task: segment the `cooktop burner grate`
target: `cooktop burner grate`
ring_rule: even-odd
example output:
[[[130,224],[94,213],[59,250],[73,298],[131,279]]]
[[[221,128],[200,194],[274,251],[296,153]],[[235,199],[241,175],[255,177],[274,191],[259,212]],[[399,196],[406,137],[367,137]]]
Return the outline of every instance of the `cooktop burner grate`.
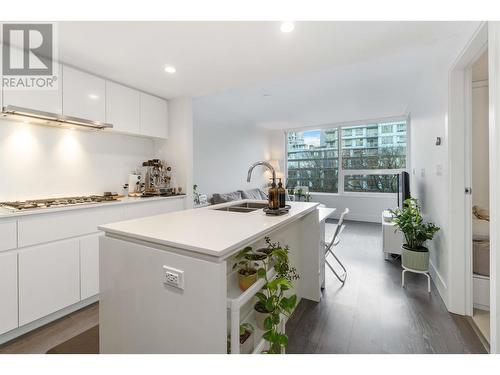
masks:
[[[0,206],[7,209],[16,211],[41,208],[62,207],[75,205],[92,204],[104,202],[109,202],[118,200],[117,195],[93,195],[89,196],[80,196],[72,197],[54,198],[35,200],[4,202],[0,202]]]

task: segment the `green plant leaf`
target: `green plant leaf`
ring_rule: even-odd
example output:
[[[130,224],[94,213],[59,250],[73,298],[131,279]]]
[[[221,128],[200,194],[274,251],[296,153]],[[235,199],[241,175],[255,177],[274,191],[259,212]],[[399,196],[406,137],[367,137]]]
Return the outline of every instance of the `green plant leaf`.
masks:
[[[271,330],[273,327],[273,321],[271,317],[269,316],[265,318],[264,323],[264,328],[267,330]]]
[[[287,347],[288,345],[288,337],[284,334],[279,334],[277,341],[281,347]]]
[[[257,270],[257,274],[259,278],[265,278],[266,276],[266,270],[264,268],[260,268]]]

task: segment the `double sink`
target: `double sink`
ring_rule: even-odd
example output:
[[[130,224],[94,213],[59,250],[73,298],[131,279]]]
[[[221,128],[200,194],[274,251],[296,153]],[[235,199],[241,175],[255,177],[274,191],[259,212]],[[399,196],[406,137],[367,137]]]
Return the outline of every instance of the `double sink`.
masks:
[[[262,209],[268,206],[268,204],[266,203],[244,202],[245,203],[240,203],[228,206],[215,209],[216,210],[221,211],[234,212],[247,213]]]

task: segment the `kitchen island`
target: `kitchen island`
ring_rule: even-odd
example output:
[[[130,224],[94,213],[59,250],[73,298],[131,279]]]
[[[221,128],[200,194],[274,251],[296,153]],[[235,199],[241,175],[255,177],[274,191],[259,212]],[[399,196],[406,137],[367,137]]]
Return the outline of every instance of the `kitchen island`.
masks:
[[[320,223],[318,217],[317,203],[291,202],[291,212],[281,216],[267,216],[259,206],[263,201],[244,200],[196,209],[181,211],[99,226],[106,233],[100,240],[100,353],[228,353],[228,339],[231,353],[239,353],[239,323],[255,321],[254,311],[255,295],[263,285],[262,279],[245,291],[239,290],[236,272],[233,268],[235,254],[246,246],[251,246],[255,249],[265,246],[264,237],[269,236],[273,242],[277,241],[290,247],[290,264],[296,267],[301,279],[294,281],[296,297],[320,301],[321,269]],[[254,353],[266,348],[261,332],[255,331]]]

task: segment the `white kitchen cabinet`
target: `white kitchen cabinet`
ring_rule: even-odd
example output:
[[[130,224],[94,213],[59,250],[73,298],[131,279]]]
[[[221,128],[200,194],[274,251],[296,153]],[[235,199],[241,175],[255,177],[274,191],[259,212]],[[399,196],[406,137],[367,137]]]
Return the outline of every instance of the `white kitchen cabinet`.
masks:
[[[167,138],[168,134],[168,104],[166,100],[150,95],[141,92],[140,97],[140,104],[141,102],[140,111],[140,131],[142,135],[160,138]]]
[[[56,66],[59,71],[57,83],[57,89],[44,89],[10,90],[4,87],[3,90],[3,106],[8,106],[8,105],[46,112],[61,115],[63,102],[62,93],[62,64],[56,64]]]
[[[0,221],[0,251],[8,250],[13,249],[17,247],[17,221]]]
[[[7,253],[5,254],[0,254],[0,330],[0,334],[7,332],[18,327],[18,314],[17,291],[17,253]]]
[[[83,300],[99,293],[99,238],[100,234],[94,234],[80,239],[80,290],[81,300]]]
[[[140,99],[141,93],[138,91],[106,80],[106,122],[113,125],[113,130],[135,134],[140,134]]]
[[[96,232],[98,225],[123,220],[123,213],[120,206],[89,208],[78,210],[72,210],[50,213],[43,215],[33,215],[20,218],[18,222],[18,246],[23,247],[73,237],[80,236]]]
[[[79,239],[71,239],[43,245],[31,247],[19,252],[18,256],[19,282],[19,325],[22,326],[80,301]]]
[[[184,209],[185,198],[171,198],[173,199],[159,200],[153,200],[155,201],[140,203],[142,204],[129,205],[125,207],[125,220],[134,219],[143,217],[157,215],[177,211]]]
[[[63,68],[63,115],[105,123],[106,121],[106,87],[105,80],[87,73],[65,66]]]

